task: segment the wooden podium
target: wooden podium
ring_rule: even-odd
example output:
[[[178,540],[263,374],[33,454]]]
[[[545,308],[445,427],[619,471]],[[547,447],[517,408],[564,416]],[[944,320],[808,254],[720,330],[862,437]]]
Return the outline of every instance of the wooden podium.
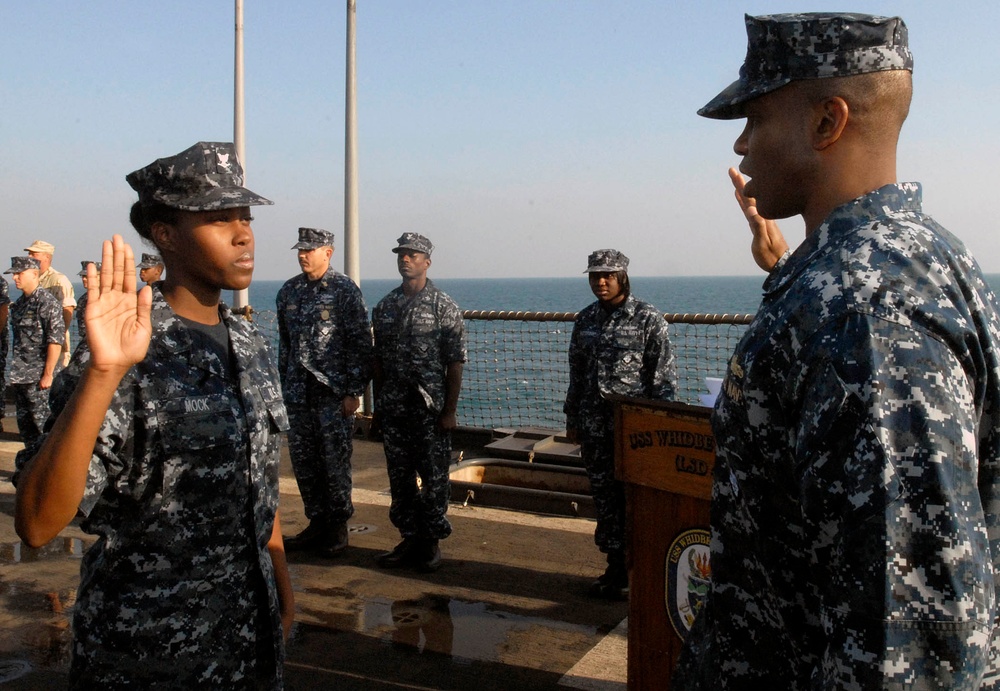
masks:
[[[631,691],[667,691],[670,676],[688,630],[708,592],[710,575],[709,556],[709,514],[715,445],[710,425],[711,409],[683,404],[615,397],[616,476],[626,483],[627,511],[627,550],[630,574],[627,688]]]

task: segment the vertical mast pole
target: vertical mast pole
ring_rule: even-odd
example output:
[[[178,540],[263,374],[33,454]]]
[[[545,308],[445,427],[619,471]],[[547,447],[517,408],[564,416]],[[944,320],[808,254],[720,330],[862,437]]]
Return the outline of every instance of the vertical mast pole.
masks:
[[[345,141],[345,199],[344,246],[344,272],[359,285],[361,281],[360,270],[358,191],[357,121],[356,82],[356,0],[347,0],[347,28]]]
[[[245,128],[244,99],[244,64],[243,55],[244,49],[243,0],[235,0],[235,58],[234,87],[234,145],[241,164],[244,169],[244,185],[246,185]],[[238,309],[249,307],[248,289],[233,290],[233,308]]]

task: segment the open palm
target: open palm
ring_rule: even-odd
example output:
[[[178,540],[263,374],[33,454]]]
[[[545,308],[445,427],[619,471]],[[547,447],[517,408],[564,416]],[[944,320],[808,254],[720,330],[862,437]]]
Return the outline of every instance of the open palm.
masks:
[[[88,265],[88,300],[85,315],[91,367],[101,370],[126,370],[144,358],[151,338],[151,290],[147,285],[137,295],[135,264],[133,251],[120,235],[114,235],[112,240],[103,243],[101,272],[97,272],[93,264]]]
[[[744,194],[745,180],[736,168],[729,168],[729,175],[734,187],[735,197],[743,213],[749,224],[753,237],[751,248],[753,257],[758,266],[765,271],[770,272],[778,261],[789,248],[788,244],[775,221],[763,218],[758,212],[755,199]]]

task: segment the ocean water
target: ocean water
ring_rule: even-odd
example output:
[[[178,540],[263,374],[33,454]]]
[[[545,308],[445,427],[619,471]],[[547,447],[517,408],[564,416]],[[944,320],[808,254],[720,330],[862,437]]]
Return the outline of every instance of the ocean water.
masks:
[[[594,301],[586,276],[573,278],[433,279],[434,283],[453,298],[463,310],[576,312]],[[746,277],[630,277],[632,293],[637,297],[651,303],[663,312],[753,314],[759,306],[764,275]],[[277,292],[284,281],[255,281],[249,288],[249,301],[256,311],[273,310]],[[399,279],[362,279],[361,288],[367,304],[370,309],[385,295],[401,284]]]

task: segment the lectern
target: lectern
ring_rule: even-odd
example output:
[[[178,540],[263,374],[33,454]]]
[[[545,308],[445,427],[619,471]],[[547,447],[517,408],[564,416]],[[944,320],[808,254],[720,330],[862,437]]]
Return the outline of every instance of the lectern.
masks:
[[[627,688],[631,691],[666,691],[669,687],[670,676],[685,637],[708,593],[711,573],[709,561],[709,514],[715,445],[710,425],[711,409],[683,404],[615,397],[616,476],[626,484],[627,512],[627,550],[630,573]]]

